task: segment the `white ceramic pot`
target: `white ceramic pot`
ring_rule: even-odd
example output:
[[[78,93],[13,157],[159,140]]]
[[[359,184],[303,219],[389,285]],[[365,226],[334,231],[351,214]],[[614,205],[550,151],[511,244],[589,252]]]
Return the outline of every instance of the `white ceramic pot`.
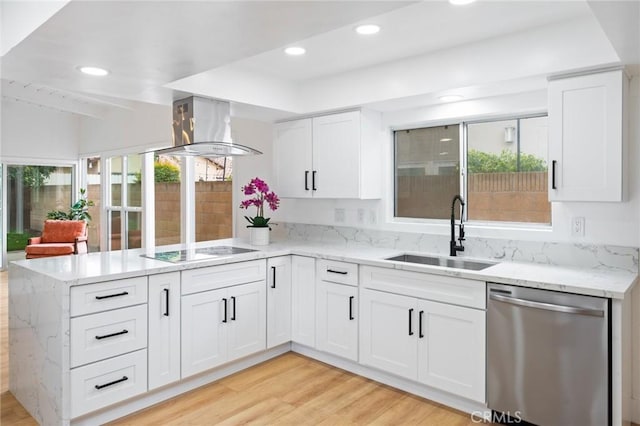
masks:
[[[270,227],[249,227],[250,235],[250,244],[255,245],[268,245],[270,236]]]

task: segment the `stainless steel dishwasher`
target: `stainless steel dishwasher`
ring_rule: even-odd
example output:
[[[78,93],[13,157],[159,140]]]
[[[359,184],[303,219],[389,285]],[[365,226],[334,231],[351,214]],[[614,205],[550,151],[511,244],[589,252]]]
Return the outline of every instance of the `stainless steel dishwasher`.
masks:
[[[610,379],[610,299],[489,283],[487,289],[487,385],[488,405],[497,421],[504,420],[508,414],[514,423],[521,419],[531,423],[546,426],[592,425],[597,426],[610,425],[611,390]]]

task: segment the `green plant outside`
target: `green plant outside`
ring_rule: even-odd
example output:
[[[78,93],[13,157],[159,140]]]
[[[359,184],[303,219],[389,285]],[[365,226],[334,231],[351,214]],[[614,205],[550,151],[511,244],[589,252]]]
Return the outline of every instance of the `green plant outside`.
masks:
[[[24,250],[27,245],[28,239],[32,237],[33,235],[22,233],[15,233],[7,232],[7,251],[20,251]]]
[[[64,220],[82,220],[89,222],[92,218],[88,211],[88,207],[94,206],[94,202],[90,200],[87,200],[86,191],[83,187],[80,191],[80,197],[70,208],[69,213],[59,210],[49,211],[47,214],[47,219]]]
[[[158,161],[154,161],[154,179],[155,183],[175,183],[180,182],[180,168],[174,164]],[[135,172],[135,183],[141,183],[142,179],[140,172]]]
[[[516,153],[507,149],[503,150],[500,154],[492,154],[472,149],[467,152],[467,165],[469,173],[495,173],[518,172],[530,172],[547,171],[547,165],[545,160],[530,154],[520,153],[519,168],[518,165],[518,159]]]

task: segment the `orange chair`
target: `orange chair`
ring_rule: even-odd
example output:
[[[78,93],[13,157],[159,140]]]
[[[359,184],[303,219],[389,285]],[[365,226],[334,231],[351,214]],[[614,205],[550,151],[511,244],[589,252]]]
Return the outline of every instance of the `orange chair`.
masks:
[[[65,220],[45,220],[41,237],[33,237],[28,240],[28,244],[25,250],[27,259],[84,253],[88,253],[87,232],[87,226],[85,221]]]

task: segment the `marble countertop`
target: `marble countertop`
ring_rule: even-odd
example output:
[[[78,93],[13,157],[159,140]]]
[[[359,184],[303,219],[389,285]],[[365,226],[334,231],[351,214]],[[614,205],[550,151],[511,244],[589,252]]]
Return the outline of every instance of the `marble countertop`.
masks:
[[[275,242],[267,246],[252,246],[242,239],[224,239],[198,243],[191,245],[178,245],[118,251],[90,253],[83,255],[54,257],[11,262],[10,268],[18,266],[47,276],[70,285],[78,285],[151,274],[162,273],[293,254],[417,272],[421,272],[531,287],[618,299],[627,298],[639,274],[620,270],[573,268],[529,263],[501,262],[480,271],[476,271],[383,260],[406,252],[401,250],[366,247],[340,247],[330,244],[313,243],[296,241],[288,242]],[[165,251],[197,248],[211,246],[233,246],[257,250],[251,252],[175,264],[145,257],[157,250]],[[418,253],[422,254],[439,255],[432,253]]]

